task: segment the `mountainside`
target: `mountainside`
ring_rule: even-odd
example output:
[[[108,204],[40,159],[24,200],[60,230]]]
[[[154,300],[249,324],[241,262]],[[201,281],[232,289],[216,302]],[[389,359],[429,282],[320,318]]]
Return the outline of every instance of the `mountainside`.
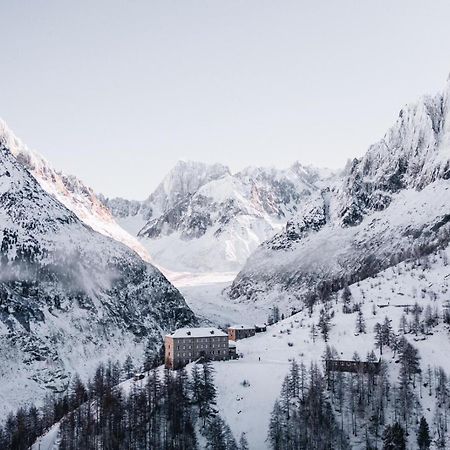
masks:
[[[177,271],[209,272],[214,271],[237,271],[258,245],[282,229],[286,222],[301,206],[304,200],[318,190],[323,176],[318,170],[296,164],[286,170],[259,168],[249,168],[232,175],[228,168],[217,164],[210,166],[193,162],[179,162],[147,200],[137,207],[136,203],[120,199],[104,200],[120,224],[129,231],[137,234],[141,242],[150,252],[154,261],[163,267]]]
[[[283,395],[291,396],[291,412],[301,405],[307,408],[312,405],[298,400],[297,395],[288,392],[296,385],[292,369],[295,360],[297,367],[297,379],[302,397],[311,379],[311,370],[315,363],[324,376],[322,380],[323,397],[320,406],[330,405],[335,419],[341,426],[345,439],[344,443],[330,448],[351,448],[356,450],[379,447],[385,427],[399,420],[402,426],[408,429],[407,448],[416,449],[418,421],[423,415],[429,424],[430,434],[438,449],[449,443],[448,416],[448,404],[450,361],[447,357],[450,347],[448,336],[450,319],[448,296],[450,247],[426,256],[397,264],[365,280],[350,285],[327,302],[317,304],[312,309],[306,308],[268,327],[266,331],[235,343],[241,357],[236,360],[213,362],[217,389],[217,409],[229,425],[236,439],[244,433],[250,450],[258,450],[275,448],[268,437],[276,399]],[[325,373],[324,355],[345,361],[366,360],[373,350],[374,361],[381,357],[381,370],[377,376],[361,373]],[[417,368],[421,370],[410,374],[410,380],[406,385],[401,375],[405,364],[401,344],[406,342],[417,350]],[[127,393],[147,389],[148,376],[144,381],[129,380],[122,385]],[[299,426],[298,416],[293,413],[282,430],[305,434],[305,427]],[[254,318],[258,305],[246,303],[242,315]],[[51,430],[41,441],[57,442],[57,431]],[[326,313],[327,333],[325,338],[322,317]],[[288,389],[283,382],[290,375]],[[198,448],[206,448],[201,439]],[[290,311],[281,310],[285,315]]]
[[[150,257],[146,249],[139,243],[137,239],[120,227],[109,210],[95,194],[94,191],[74,176],[64,174],[55,170],[41,155],[27,147],[9,128],[0,118],[0,140],[26,169],[34,176],[43,189],[53,196],[73,212],[81,220],[95,230],[118,241],[123,243],[134,250],[146,261],[150,261]]]
[[[342,426],[353,449],[366,449],[369,441],[373,448],[379,448],[385,426],[399,420],[403,427],[408,427],[407,448],[417,449],[417,428],[420,417],[424,415],[430,427],[430,434],[434,442],[449,442],[447,419],[448,403],[442,399],[448,394],[450,365],[447,355],[450,350],[448,292],[450,275],[449,264],[449,246],[428,256],[397,264],[362,281],[349,285],[347,307],[344,301],[343,291],[337,292],[330,301],[317,304],[311,311],[308,307],[290,317],[288,309],[281,309],[287,318],[267,328],[267,332],[237,342],[237,350],[244,357],[236,361],[215,362],[219,410],[237,437],[245,432],[252,450],[273,448],[267,437],[275,401],[282,391],[283,383],[293,359],[304,366],[299,373],[308,380],[311,364],[316,363],[325,374],[323,361],[327,345],[336,349],[335,359],[350,360],[358,358],[365,362],[370,352],[374,350],[377,360],[381,355],[385,370],[373,385],[381,387],[385,378],[389,387],[382,399],[378,394],[355,396],[355,390],[368,385],[367,378],[361,374],[339,373],[327,375],[323,402],[330,401],[335,417]],[[401,352],[392,342],[399,342],[404,338],[418,350],[420,373],[412,376],[408,389],[408,403],[401,400],[405,390],[401,383]],[[385,343],[380,356],[379,336],[375,333],[377,324],[389,325],[391,345]],[[321,316],[324,310],[328,318],[328,335],[325,342],[321,328]],[[373,398],[382,409],[381,422],[377,427]],[[253,317],[252,308],[257,308],[260,303],[247,303],[247,317]],[[357,330],[360,316],[364,331]],[[298,427],[297,422],[291,418],[291,426]],[[297,405],[297,399],[292,399],[292,405]]]
[[[93,230],[84,223],[53,196],[49,195],[1,140],[0,146],[0,354],[2,383],[0,390],[2,401],[0,415],[15,408],[24,399],[37,401],[43,397],[47,389],[58,391],[66,389],[70,374],[76,371],[86,377],[99,362],[109,357],[122,360],[129,354],[142,356],[144,344],[155,353],[162,342],[162,332],[189,324],[194,324],[196,319],[179,292],[166,280],[162,274],[126,246]]]
[[[353,162],[343,177],[314,195],[300,213],[289,221],[284,231],[261,245],[252,255],[234,281],[229,294],[234,299],[269,302],[279,299],[295,308],[302,304],[327,295],[345,285],[374,274],[402,260],[429,253],[447,244],[450,236],[450,199],[448,195],[450,171],[450,80],[444,92],[433,97],[425,97],[416,104],[402,109],[397,121],[382,140],[370,147],[365,156]]]

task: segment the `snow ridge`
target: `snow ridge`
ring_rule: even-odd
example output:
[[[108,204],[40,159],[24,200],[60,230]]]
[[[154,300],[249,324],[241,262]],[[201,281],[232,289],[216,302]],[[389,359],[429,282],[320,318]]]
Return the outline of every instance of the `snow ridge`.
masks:
[[[150,256],[145,248],[140,244],[138,240],[118,225],[110,211],[96,195],[92,189],[87,186],[80,180],[74,176],[64,174],[55,170],[48,161],[35,151],[30,149],[18,138],[14,134],[4,121],[0,119],[0,140],[26,169],[35,177],[43,189],[53,196],[71,210],[81,220],[96,231],[123,243],[135,251],[146,261],[150,261]]]

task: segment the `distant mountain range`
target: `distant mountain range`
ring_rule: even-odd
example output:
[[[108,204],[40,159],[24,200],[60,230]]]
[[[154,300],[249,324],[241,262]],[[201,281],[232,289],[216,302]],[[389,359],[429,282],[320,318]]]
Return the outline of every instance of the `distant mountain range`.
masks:
[[[100,197],[119,223],[132,234],[136,235],[158,265],[174,271],[210,272],[215,271],[238,271],[257,246],[283,228],[288,220],[302,207],[303,202],[320,189],[324,180],[330,177],[330,173],[296,163],[287,170],[251,167],[235,174],[231,173],[228,167],[219,164],[207,165],[203,163],[180,161],[169,173],[146,201],[138,202],[118,198],[112,199]]]

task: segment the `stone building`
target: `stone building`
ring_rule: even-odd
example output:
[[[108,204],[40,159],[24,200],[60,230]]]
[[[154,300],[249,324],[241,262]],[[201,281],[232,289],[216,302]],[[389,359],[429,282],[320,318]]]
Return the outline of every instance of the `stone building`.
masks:
[[[222,331],[216,328],[182,328],[177,330],[173,333],[165,336],[165,367],[172,369],[177,369],[182,367],[189,363],[200,359],[211,360],[228,360],[229,356],[228,335]]]
[[[238,341],[236,340],[247,338],[255,335],[256,331],[255,330],[255,326],[240,324],[238,325],[234,325],[229,327],[228,330],[228,339],[232,341]]]

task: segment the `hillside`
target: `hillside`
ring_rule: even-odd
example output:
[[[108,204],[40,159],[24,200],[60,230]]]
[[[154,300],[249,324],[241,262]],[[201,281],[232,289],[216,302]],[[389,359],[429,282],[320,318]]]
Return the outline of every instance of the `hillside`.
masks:
[[[244,433],[248,441],[250,450],[262,450],[272,448],[268,439],[269,424],[275,401],[279,397],[283,382],[295,360],[309,381],[309,367],[316,362],[323,371],[323,359],[327,345],[336,350],[335,358],[352,361],[356,352],[363,361],[373,349],[377,358],[381,357],[386,371],[382,378],[376,378],[375,387],[382,387],[384,379],[390,387],[385,393],[385,410],[379,430],[378,444],[385,425],[392,423],[400,414],[399,398],[400,384],[399,370],[400,366],[398,351],[385,345],[381,356],[374,330],[376,325],[388,322],[392,333],[390,339],[400,341],[403,336],[419,351],[421,374],[417,374],[417,383],[410,386],[413,397],[408,418],[410,430],[408,448],[416,449],[416,419],[423,415],[429,423],[432,438],[437,439],[442,431],[447,404],[441,403],[442,395],[448,395],[448,380],[450,365],[447,355],[450,350],[449,332],[448,293],[450,278],[450,247],[429,256],[406,263],[400,263],[365,280],[349,286],[348,300],[344,302],[343,291],[338,292],[325,304],[316,305],[311,312],[307,308],[269,327],[267,332],[237,342],[238,360],[213,363],[219,413],[230,427],[236,440]],[[343,403],[345,407],[341,409],[337,395],[330,387],[325,390],[324,402],[331,402],[333,413],[340,423],[341,419],[344,433],[348,436],[351,448],[364,450],[368,438],[375,443],[369,405],[353,410],[351,406],[352,393],[361,386],[368,387],[368,378],[357,374],[348,375],[340,380],[344,383]],[[323,309],[327,311],[330,327],[326,343],[320,329],[320,316]],[[42,443],[57,441],[58,424],[42,438]],[[248,305],[242,316],[255,317],[255,305]],[[134,381],[129,380],[121,384],[125,392],[133,392]],[[357,331],[358,311],[362,313],[365,332]],[[138,388],[146,385],[148,377],[136,383]],[[450,438],[448,431],[443,433],[447,442]],[[354,420],[357,425],[355,434],[352,429]],[[340,376],[336,375],[335,383],[339,382]],[[297,401],[292,399],[293,409]],[[192,371],[193,364],[187,368]]]
[[[414,390],[415,395],[422,406],[416,410],[425,416],[436,438],[438,428],[437,413],[445,413],[445,406],[438,408],[436,388],[438,382],[435,373],[441,366],[448,377],[450,370],[450,363],[447,357],[450,350],[448,311],[448,291],[450,279],[450,269],[448,263],[450,252],[448,248],[424,258],[406,263],[400,263],[360,282],[350,285],[351,305],[361,305],[367,333],[356,332],[357,312],[343,314],[342,290],[329,301],[330,329],[328,343],[337,350],[339,358],[351,360],[356,351],[364,361],[368,352],[375,350],[377,357],[381,355],[375,344],[374,326],[388,318],[397,337],[404,335],[411,344],[418,349],[423,377]],[[237,342],[238,353],[242,353],[243,357],[236,361],[214,363],[218,388],[220,411],[236,436],[246,433],[252,450],[270,448],[267,438],[270,415],[276,399],[280,394],[282,383],[294,358],[308,369],[315,360],[321,368],[326,345],[320,333],[319,322],[320,310],[324,307],[321,303],[315,307],[311,317],[307,308],[269,328],[267,332]],[[394,357],[392,349],[385,347],[382,358],[386,362],[391,389],[385,422],[390,424],[395,418],[394,402],[395,394],[395,385],[399,386],[398,373],[398,357]],[[350,412],[344,421],[354,449],[365,448],[365,424],[369,417],[365,416],[360,418],[357,436],[352,436]],[[414,431],[410,436],[411,448],[416,448]],[[402,330],[401,320],[403,314],[406,319],[405,334]],[[429,367],[432,371],[431,387],[427,377]],[[249,305],[249,316],[254,314],[250,310],[258,305]],[[316,336],[312,338],[312,324],[316,329]],[[244,380],[248,380],[249,386],[241,385]],[[413,306],[417,303],[419,307],[419,314]],[[334,410],[339,418],[337,404]],[[327,399],[332,397],[327,391]]]
[[[75,370],[85,377],[91,374],[98,361],[112,357],[122,362],[128,353],[142,357],[144,346],[154,353],[158,351],[164,332],[186,324],[194,324],[196,319],[181,295],[160,272],[123,244],[96,232],[85,224],[53,196],[49,195],[4,145],[0,142],[0,263],[1,267],[0,290],[0,338],[1,416],[26,400],[40,401],[48,390],[59,391],[66,389],[70,376]]]

